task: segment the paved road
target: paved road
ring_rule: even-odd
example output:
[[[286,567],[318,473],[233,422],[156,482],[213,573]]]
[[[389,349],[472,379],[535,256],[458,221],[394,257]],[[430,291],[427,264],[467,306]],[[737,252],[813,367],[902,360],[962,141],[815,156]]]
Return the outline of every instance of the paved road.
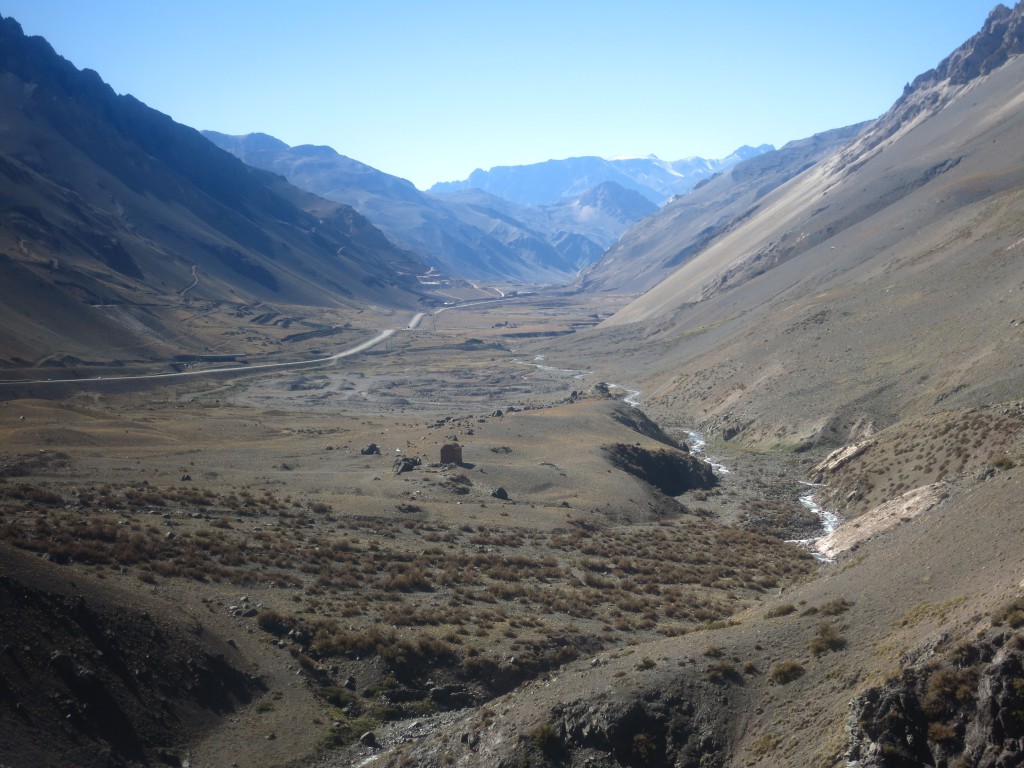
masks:
[[[371,339],[329,356],[306,360],[276,363],[267,363],[165,373],[113,376],[103,376],[92,378],[38,379],[30,380],[0,380],[0,387],[6,387],[32,385],[67,384],[87,385],[91,383],[99,383],[155,380],[228,374],[291,368],[312,367],[318,366],[360,353],[378,345],[396,333],[396,329],[386,329]],[[474,306],[502,301],[505,297],[503,293],[501,298],[472,301],[437,309],[432,314],[439,314],[446,309]],[[404,330],[415,330],[428,313],[422,312],[414,314]]]
[[[138,381],[216,375],[228,373],[249,373],[255,371],[316,366],[331,362],[360,353],[379,344],[396,333],[393,328],[381,332],[371,339],[329,356],[307,360],[276,363],[268,363],[166,373],[116,376],[106,376],[91,378],[47,379],[25,380],[0,380],[0,386],[63,384],[70,383],[84,385],[101,382]],[[423,313],[419,313],[407,327],[411,328],[422,319]]]

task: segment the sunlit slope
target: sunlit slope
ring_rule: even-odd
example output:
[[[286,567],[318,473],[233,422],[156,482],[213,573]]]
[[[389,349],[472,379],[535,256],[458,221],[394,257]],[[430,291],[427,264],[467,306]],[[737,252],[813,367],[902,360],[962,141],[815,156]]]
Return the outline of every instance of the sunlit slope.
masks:
[[[940,402],[970,404],[1008,398],[1020,393],[1024,273],[1024,126],[1024,60],[1016,56],[995,71],[958,85],[946,79],[917,86],[846,150],[817,165],[768,195],[758,209],[662,282],[603,323],[607,331],[623,326],[622,336],[643,335],[658,358],[649,361],[647,381],[659,388],[662,402],[691,410],[708,425],[720,423],[733,434],[748,430],[746,440],[802,444],[822,438],[838,439],[872,421],[890,422],[908,411],[922,411]]]

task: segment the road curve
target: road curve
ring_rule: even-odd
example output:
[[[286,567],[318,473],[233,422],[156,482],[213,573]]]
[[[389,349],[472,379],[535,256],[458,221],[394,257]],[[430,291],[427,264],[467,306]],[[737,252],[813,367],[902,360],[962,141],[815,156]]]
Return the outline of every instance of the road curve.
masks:
[[[395,329],[382,330],[377,336],[366,341],[329,356],[307,360],[276,363],[266,363],[219,368],[165,373],[98,377],[90,378],[18,380],[1,380],[0,386],[13,386],[59,384],[75,384],[86,385],[92,383],[99,383],[169,379],[173,378],[218,375],[229,373],[247,373],[258,371],[315,366],[336,361],[359,353],[376,346],[396,333]],[[422,319],[423,313],[419,313],[407,327],[411,328]]]

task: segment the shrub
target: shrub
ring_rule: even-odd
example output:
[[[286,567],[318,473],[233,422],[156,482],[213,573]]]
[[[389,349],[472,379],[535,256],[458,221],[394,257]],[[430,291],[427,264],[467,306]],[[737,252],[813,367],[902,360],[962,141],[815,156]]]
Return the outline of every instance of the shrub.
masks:
[[[529,738],[530,743],[546,755],[551,756],[557,755],[560,750],[561,746],[557,731],[550,723],[544,723],[537,726],[530,731]]]
[[[258,626],[265,631],[278,635],[282,635],[289,631],[294,622],[294,618],[290,619],[273,609],[262,609],[256,618]]]
[[[995,468],[1004,470],[1013,468],[1016,464],[1015,461],[1008,456],[1002,455],[994,459],[993,466]]]
[[[774,618],[789,615],[797,611],[796,607],[792,604],[786,604],[780,605],[769,609],[765,614],[766,618]]]
[[[830,651],[836,651],[845,648],[847,643],[845,639],[841,635],[838,628],[830,622],[824,621],[819,624],[816,634],[811,640],[808,645],[809,650],[817,655],[821,655]]]
[[[827,616],[833,616],[840,615],[846,611],[855,604],[843,598],[839,598],[829,602],[819,608],[820,613]]]
[[[973,703],[977,686],[977,675],[972,669],[956,670],[941,668],[931,673],[926,682],[925,694],[921,702],[921,709],[931,721],[938,721],[964,707]]]
[[[1015,629],[1024,626],[1024,598],[1016,598],[997,609],[992,615],[991,621],[993,626],[999,626],[1005,624]]]
[[[957,740],[957,732],[955,727],[946,723],[936,722],[931,722],[928,727],[928,738],[934,741],[941,742],[950,742]]]
[[[773,666],[769,673],[769,679],[774,683],[782,685],[787,684],[797,679],[803,675],[805,671],[803,666],[798,662],[794,660],[788,660],[777,663]]]
[[[737,672],[735,667],[732,662],[726,659],[720,659],[709,666],[706,673],[709,680],[713,682],[722,682],[726,680],[737,676]]]

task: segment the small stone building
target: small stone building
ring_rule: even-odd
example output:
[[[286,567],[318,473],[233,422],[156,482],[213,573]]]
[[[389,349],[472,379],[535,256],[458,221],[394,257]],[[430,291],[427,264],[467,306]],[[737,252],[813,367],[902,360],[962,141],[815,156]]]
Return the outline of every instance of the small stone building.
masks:
[[[440,450],[440,462],[443,464],[462,464],[463,461],[462,448],[458,443],[450,443],[442,446]]]

